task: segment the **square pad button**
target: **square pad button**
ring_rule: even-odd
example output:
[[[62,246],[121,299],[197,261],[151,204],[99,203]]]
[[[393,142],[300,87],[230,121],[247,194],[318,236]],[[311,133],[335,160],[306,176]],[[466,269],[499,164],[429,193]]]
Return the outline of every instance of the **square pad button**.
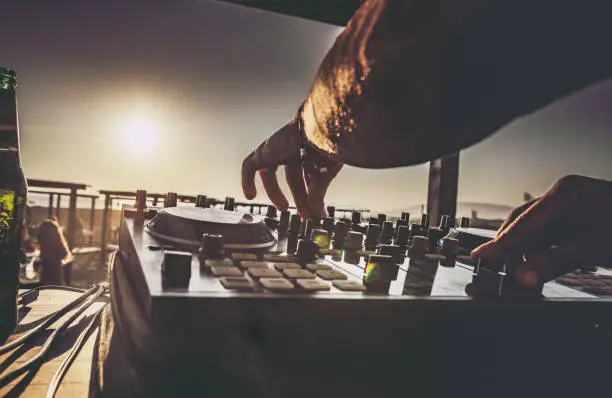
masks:
[[[243,268],[269,268],[269,263],[261,261],[240,261],[240,266]]]
[[[320,271],[316,271],[317,276],[318,276],[326,280],[346,280],[347,276],[343,273],[335,270],[318,270]]]
[[[284,269],[283,272],[286,277],[292,279],[314,279],[315,275],[308,271],[303,269]]]
[[[261,278],[259,282],[260,282],[263,287],[269,290],[274,291],[289,291],[294,290],[294,286],[289,280],[282,278]]]
[[[245,253],[237,252],[235,253],[231,253],[230,255],[233,261],[256,261],[257,259],[257,255],[252,253]]]
[[[332,283],[335,287],[343,291],[364,291],[367,289],[362,284],[354,281],[346,280],[334,280]]]
[[[221,277],[219,280],[220,282],[225,288],[233,290],[253,290],[254,286],[253,282],[249,279],[244,277]]]
[[[248,268],[247,272],[250,275],[254,278],[282,278],[283,276],[281,273],[275,270],[267,268]]]
[[[284,262],[290,262],[295,261],[295,258],[291,256],[284,255],[278,254],[271,254],[267,253],[269,254],[264,254],[263,257],[264,261],[275,262],[283,263]]]
[[[229,259],[207,259],[204,264],[208,267],[214,267],[229,266],[233,266],[233,262]]]
[[[281,272],[286,269],[301,269],[301,268],[300,264],[288,262],[290,263],[275,263],[274,266],[277,270]]]
[[[329,284],[315,279],[298,279],[297,284],[303,289],[307,291],[328,291],[331,289]]]
[[[332,269],[329,265],[321,263],[309,263],[311,264],[307,264],[306,267],[309,271],[314,272],[321,270],[330,270]]]
[[[243,271],[238,268],[231,266],[221,266],[217,267],[211,267],[211,271],[215,276],[220,277],[242,277],[243,275]]]

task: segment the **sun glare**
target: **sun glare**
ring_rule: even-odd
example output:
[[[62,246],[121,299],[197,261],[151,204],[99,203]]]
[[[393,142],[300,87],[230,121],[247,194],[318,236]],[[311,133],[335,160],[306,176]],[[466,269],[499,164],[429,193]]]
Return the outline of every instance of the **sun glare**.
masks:
[[[134,120],[127,124],[124,130],[124,138],[126,146],[133,152],[140,153],[149,153],[155,145],[156,137],[156,129],[153,123],[144,119],[137,119],[139,120]]]

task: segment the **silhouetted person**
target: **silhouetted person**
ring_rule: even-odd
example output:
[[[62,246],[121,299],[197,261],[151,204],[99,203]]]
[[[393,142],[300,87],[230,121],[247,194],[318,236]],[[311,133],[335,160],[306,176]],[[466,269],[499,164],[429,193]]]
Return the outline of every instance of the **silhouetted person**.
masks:
[[[40,224],[37,230],[37,239],[40,249],[40,257],[36,264],[35,268],[40,269],[40,283],[47,285],[64,285],[64,264],[71,264],[72,255],[61,231],[61,229],[57,222],[52,219],[47,219]],[[70,275],[66,275],[69,279]],[[71,282],[68,279],[67,283]]]

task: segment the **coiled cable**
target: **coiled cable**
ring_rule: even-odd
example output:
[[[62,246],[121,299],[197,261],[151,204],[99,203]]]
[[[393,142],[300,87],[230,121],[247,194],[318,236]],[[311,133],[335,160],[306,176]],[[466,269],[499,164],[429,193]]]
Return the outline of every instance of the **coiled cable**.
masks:
[[[83,304],[65,321],[57,328],[45,342],[39,352],[31,359],[12,371],[0,377],[0,388],[4,387],[22,374],[26,372],[42,361],[49,351],[56,338],[64,332],[70,324],[71,324],[106,291],[106,286],[93,287],[94,292],[87,301]]]

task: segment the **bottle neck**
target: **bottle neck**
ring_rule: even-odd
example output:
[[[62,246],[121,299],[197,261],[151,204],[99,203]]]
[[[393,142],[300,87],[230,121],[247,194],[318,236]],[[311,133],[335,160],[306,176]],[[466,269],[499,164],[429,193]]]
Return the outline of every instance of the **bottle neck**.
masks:
[[[9,88],[7,89],[0,89],[0,150],[14,150],[19,148],[19,135],[16,98],[14,89]]]

